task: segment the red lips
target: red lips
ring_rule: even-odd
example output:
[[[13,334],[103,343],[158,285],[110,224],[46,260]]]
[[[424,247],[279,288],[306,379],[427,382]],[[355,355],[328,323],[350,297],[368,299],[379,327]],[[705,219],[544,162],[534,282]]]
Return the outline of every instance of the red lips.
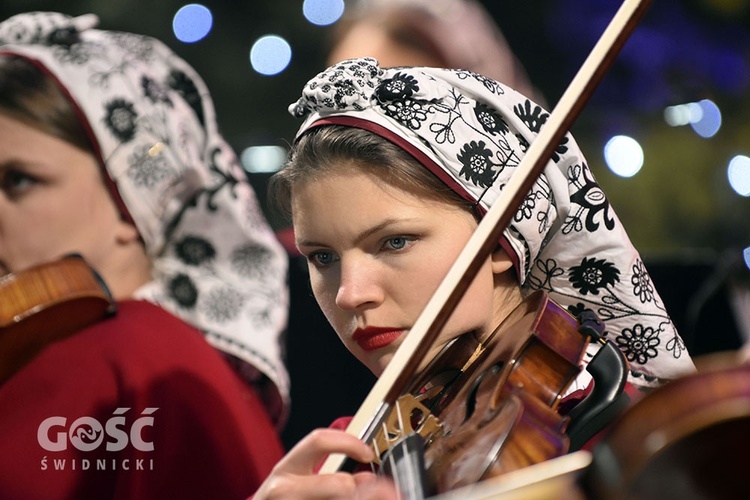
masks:
[[[390,327],[368,327],[364,329],[357,329],[354,333],[352,337],[364,351],[370,351],[382,348],[387,346],[396,340],[403,332],[403,330]]]

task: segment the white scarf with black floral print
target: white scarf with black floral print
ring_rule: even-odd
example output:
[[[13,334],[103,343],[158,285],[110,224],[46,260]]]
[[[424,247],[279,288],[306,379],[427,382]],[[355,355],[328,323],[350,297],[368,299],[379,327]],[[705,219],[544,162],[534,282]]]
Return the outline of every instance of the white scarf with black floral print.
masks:
[[[37,12],[18,15],[0,23],[0,53],[17,55],[37,63],[60,84],[91,130],[115,198],[125,216],[130,217],[138,229],[153,264],[153,280],[135,293],[137,298],[152,301],[204,332],[209,343],[226,354],[247,379],[263,386],[262,392],[276,418],[283,421],[288,401],[289,380],[282,360],[281,337],[287,321],[286,255],[267,224],[233,151],[219,134],[212,99],[199,74],[158,40],[134,34],[92,29],[98,19],[91,15],[74,18],[58,13]]]
[[[590,308],[606,323],[606,334],[625,354],[631,369],[629,380],[638,387],[653,387],[695,369],[640,258],[570,134],[566,134],[500,241],[514,260],[524,293],[545,289],[553,300],[575,313]],[[337,63],[306,83],[302,97],[288,108],[294,116],[306,118],[297,136],[320,123],[338,123],[362,128],[381,134],[407,150],[461,196],[476,203],[484,213],[493,204],[550,114],[515,90],[471,71],[428,68],[380,68],[376,60],[364,58]],[[599,348],[593,343],[589,355]]]

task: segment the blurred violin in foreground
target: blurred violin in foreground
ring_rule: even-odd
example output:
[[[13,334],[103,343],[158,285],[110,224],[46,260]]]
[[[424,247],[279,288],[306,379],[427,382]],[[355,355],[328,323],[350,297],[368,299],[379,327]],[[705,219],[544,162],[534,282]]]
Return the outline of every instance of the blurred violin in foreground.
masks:
[[[677,498],[684,500],[732,500],[750,497],[750,484],[745,475],[747,467],[747,451],[750,447],[750,364],[735,353],[718,353],[696,359],[697,372],[674,380],[646,395],[617,417],[592,451],[577,451],[459,488],[434,498],[441,500],[485,499],[526,500],[660,500]]]
[[[698,372],[672,381],[648,394],[620,417],[609,430],[606,437],[594,450],[592,464],[586,471],[582,482],[590,498],[606,500],[659,500],[677,498],[686,500],[750,498],[750,483],[747,478],[748,450],[750,446],[750,366],[733,354],[722,353],[695,359]]]
[[[17,273],[10,273],[0,277],[0,385],[4,382],[49,344],[66,337],[114,312],[115,305],[108,289],[96,272],[79,255],[70,255],[59,260],[35,266]]]

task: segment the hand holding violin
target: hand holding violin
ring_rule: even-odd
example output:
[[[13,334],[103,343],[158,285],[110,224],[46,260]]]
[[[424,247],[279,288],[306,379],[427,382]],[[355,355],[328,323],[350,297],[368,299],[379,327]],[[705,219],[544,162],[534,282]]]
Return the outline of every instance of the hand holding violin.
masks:
[[[367,471],[354,473],[341,472],[319,475],[316,472],[317,467],[329,453],[342,453],[362,463],[370,462],[375,458],[372,449],[359,439],[343,431],[332,429],[318,429],[313,431],[292,448],[286,456],[276,464],[271,473],[254,496],[254,500],[261,500],[286,498],[309,499],[323,498],[330,499],[336,498],[349,499],[376,499],[398,498],[398,494],[392,482]]]

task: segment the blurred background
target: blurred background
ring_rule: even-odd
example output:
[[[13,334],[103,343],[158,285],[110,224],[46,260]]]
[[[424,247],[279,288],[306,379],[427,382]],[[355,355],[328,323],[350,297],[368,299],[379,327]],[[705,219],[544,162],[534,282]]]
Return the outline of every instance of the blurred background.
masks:
[[[747,275],[750,257],[750,4],[745,0],[655,0],[573,127],[573,132],[598,179],[652,273],[652,277],[694,355],[738,347],[744,341],[750,306]],[[212,91],[223,132],[238,153],[265,209],[265,187],[271,172],[280,166],[298,124],[286,111],[307,80],[325,67],[331,36],[342,13],[353,6],[352,0],[205,0],[196,4],[169,0],[1,0],[0,18],[31,10],[54,10],[73,15],[97,13],[102,28],[142,33],[161,39],[196,68]],[[557,101],[620,5],[615,0],[529,0],[518,2],[484,0],[483,4],[501,29],[508,43],[551,108]],[[310,332],[327,328],[307,290],[304,263],[292,259],[293,313],[290,326],[289,349],[296,405],[285,437],[290,444],[309,426],[327,425],[329,416],[347,412],[369,390],[368,375],[341,351],[334,334],[314,335]],[[319,396],[319,388],[336,393],[342,386],[348,403],[331,402]],[[330,408],[328,412],[313,415],[304,398],[314,393],[317,400],[312,406]],[[273,228],[283,230],[288,223],[267,209]],[[329,377],[313,386],[303,368]]]

